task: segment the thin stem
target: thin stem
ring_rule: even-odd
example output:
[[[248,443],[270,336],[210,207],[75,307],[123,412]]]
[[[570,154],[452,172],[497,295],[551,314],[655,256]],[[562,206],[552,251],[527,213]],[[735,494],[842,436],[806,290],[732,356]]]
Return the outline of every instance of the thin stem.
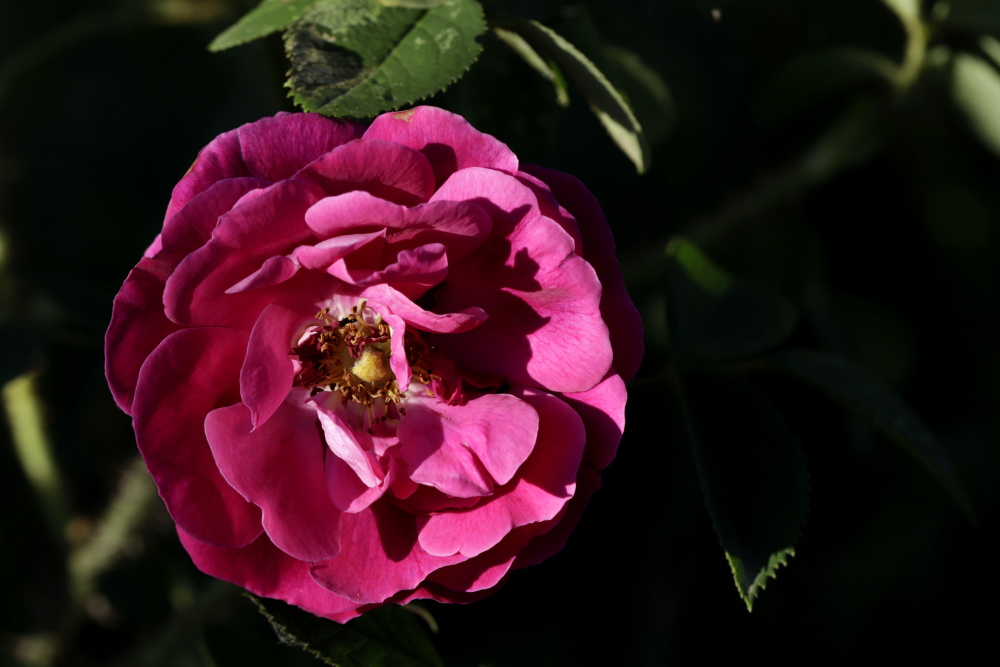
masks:
[[[55,544],[64,545],[64,529],[70,512],[61,475],[56,464],[51,443],[45,428],[44,409],[37,390],[35,373],[27,373],[7,383],[2,389],[2,401],[11,432],[15,452],[40,506],[48,529]]]

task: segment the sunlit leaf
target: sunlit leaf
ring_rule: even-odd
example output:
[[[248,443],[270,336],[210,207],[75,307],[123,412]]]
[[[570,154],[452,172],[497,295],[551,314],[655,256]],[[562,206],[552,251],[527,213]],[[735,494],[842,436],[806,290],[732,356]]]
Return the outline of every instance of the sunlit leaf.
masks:
[[[670,132],[677,118],[677,108],[666,84],[657,72],[646,64],[636,52],[620,46],[605,44],[602,49],[609,75],[625,96],[635,113],[649,141],[656,142],[665,138]]]
[[[651,157],[649,146],[642,128],[629,104],[601,71],[590,60],[572,44],[549,28],[535,21],[511,21],[502,24],[502,28],[520,35],[535,51],[554,62],[570,82],[578,88],[612,139],[633,163],[640,174],[648,169]]]
[[[1000,84],[1000,74],[995,65],[976,55],[965,53],[957,53],[954,58],[951,83],[955,100],[978,138],[993,152],[1000,156]],[[984,53],[991,56],[996,52],[1000,57],[1000,43],[989,37],[984,37],[981,41]]]
[[[475,60],[482,49],[475,40],[486,28],[480,5],[473,0],[449,0],[428,10],[380,6],[373,0],[354,0],[350,2],[322,2],[285,32],[285,48],[292,65],[288,84],[293,98],[303,109],[331,115],[358,118],[370,117],[386,110],[398,108],[442,90],[461,76]]]
[[[797,322],[797,314],[793,305],[778,295],[754,288],[732,277],[705,255],[697,246],[683,238],[675,237],[668,247],[668,266],[667,270],[670,328],[674,352],[683,367],[696,367],[738,361],[776,347],[791,333]]]
[[[684,380],[690,426],[689,431],[707,505],[741,597],[749,610],[767,582],[794,552],[794,546],[808,512],[808,475],[805,458],[794,435],[790,432],[777,410],[744,380],[718,375],[694,374]]]
[[[880,381],[865,370],[836,356],[820,352],[790,350],[773,353],[764,358],[765,364],[773,369],[792,376],[823,391],[887,436],[924,467],[939,481],[968,515],[974,520],[973,504],[952,467],[946,453],[939,448],[930,432],[917,415]]]
[[[920,16],[920,0],[883,0],[884,4],[888,6],[893,12],[897,14],[904,23],[919,20]]]
[[[211,51],[221,51],[253,40],[284,29],[296,21],[307,11],[322,0],[263,0],[257,7],[246,14],[235,24],[216,37],[208,47]]]
[[[399,7],[419,9],[429,9],[443,4],[446,0],[375,0],[379,4],[388,7]]]
[[[321,618],[280,601],[246,595],[271,624],[282,643],[300,647],[329,665],[340,667],[443,667],[442,662],[426,634],[417,615],[397,606],[389,605],[372,610],[344,624]]]
[[[544,58],[518,33],[494,25],[493,32],[528,64],[532,68],[553,84],[557,103],[564,107],[569,105],[569,96],[565,80],[557,66]]]

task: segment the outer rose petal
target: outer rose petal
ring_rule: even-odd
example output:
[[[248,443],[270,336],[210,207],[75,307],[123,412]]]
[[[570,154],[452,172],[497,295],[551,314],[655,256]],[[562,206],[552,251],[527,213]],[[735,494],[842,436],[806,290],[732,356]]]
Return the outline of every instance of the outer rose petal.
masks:
[[[613,366],[626,382],[630,380],[638,370],[643,354],[642,321],[626,290],[618,261],[615,255],[615,245],[611,230],[596,199],[579,180],[572,176],[533,165],[524,165],[524,171],[544,181],[550,188],[558,201],[575,216],[579,227],[584,249],[584,257],[595,268],[603,286],[601,309],[604,320],[608,325],[615,356]]]
[[[415,517],[388,503],[375,503],[366,511],[353,514],[343,514],[341,522],[342,552],[335,558],[315,564],[311,570],[314,580],[322,586],[359,604],[380,603],[401,591],[414,590],[433,570],[465,560],[459,555],[442,558],[429,555],[417,543]]]
[[[148,270],[143,266],[156,270],[155,263],[145,258],[130,273],[114,301],[113,315],[105,338],[105,372],[115,401],[124,412],[131,415],[135,388],[142,363],[163,339],[180,328],[166,317],[162,307],[163,279]]]
[[[624,411],[627,394],[624,381],[616,374],[610,374],[602,382],[586,392],[568,393],[563,396],[564,400],[577,411],[582,418],[587,432],[587,452],[584,460],[598,470],[604,469],[613,459],[624,430],[625,416]]]
[[[298,559],[311,562],[332,558],[340,551],[339,521],[341,514],[328,497],[323,469],[323,445],[316,428],[315,412],[304,403],[305,392],[298,391],[263,426],[251,432],[250,412],[242,403],[212,411],[205,421],[205,432],[220,472],[233,487],[262,510],[264,529],[271,541],[284,552]]]
[[[238,547],[251,543],[262,531],[260,511],[231,488],[217,468],[204,433],[204,418],[211,410],[239,399],[237,379],[247,338],[244,334],[227,329],[184,329],[168,336],[147,359],[140,372],[133,405],[133,422],[140,451],[173,520],[188,533],[203,542],[224,547]]]
[[[191,326],[226,326],[249,329],[268,302],[266,295],[253,291],[226,294],[229,288],[257,270],[264,258],[293,247],[311,237],[311,233],[304,223],[304,211],[322,196],[317,186],[303,181],[285,181],[271,187],[258,196],[242,202],[221,218],[211,241],[186,257],[167,281],[164,296],[165,312],[173,321]]]
[[[166,216],[168,220],[189,200],[215,183],[227,179],[247,176],[275,182],[291,177],[294,173],[320,156],[338,146],[359,137],[362,127],[355,124],[331,119],[319,114],[280,114],[272,118],[265,118],[220,135],[201,151],[189,170],[174,189]]]
[[[442,183],[454,172],[467,167],[478,166],[513,173],[518,171],[518,160],[508,147],[491,136],[480,132],[474,128],[463,118],[439,108],[424,106],[405,111],[383,114],[375,119],[364,135],[364,139],[379,139],[409,146],[424,153],[432,164],[438,184]]]
[[[310,564],[293,558],[277,548],[263,535],[246,547],[235,549],[214,547],[198,541],[178,527],[178,536],[197,567],[207,574],[235,584],[261,596],[281,599],[298,606],[310,612],[342,623],[359,615],[356,604],[318,585],[309,575]]]

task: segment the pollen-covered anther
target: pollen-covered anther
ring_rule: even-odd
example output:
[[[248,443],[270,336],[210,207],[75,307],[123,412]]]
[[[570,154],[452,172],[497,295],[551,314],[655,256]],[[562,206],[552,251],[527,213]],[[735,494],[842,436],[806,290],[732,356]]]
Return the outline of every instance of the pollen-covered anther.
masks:
[[[389,363],[391,330],[376,314],[374,323],[366,321],[363,304],[352,308],[351,312],[339,320],[331,316],[327,307],[320,310],[315,317],[324,323],[309,329],[292,351],[299,358],[301,368],[295,379],[296,386],[308,386],[314,394],[324,390],[338,391],[345,398],[369,407],[377,399],[381,398],[390,403],[398,403],[403,397]]]

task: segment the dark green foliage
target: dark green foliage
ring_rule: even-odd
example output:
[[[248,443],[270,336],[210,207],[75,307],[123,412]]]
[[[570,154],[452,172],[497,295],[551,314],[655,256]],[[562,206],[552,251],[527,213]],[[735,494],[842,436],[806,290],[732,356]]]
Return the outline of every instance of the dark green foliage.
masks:
[[[443,665],[416,614],[396,606],[381,607],[343,625],[332,621],[314,616],[298,608],[279,601],[248,596],[271,624],[282,643],[300,647],[329,665],[340,667],[439,667]]]
[[[731,567],[737,587],[749,610],[769,578],[775,577],[777,569],[792,555],[808,509],[808,475],[805,460],[797,441],[773,406],[744,381],[725,376],[693,374],[684,381],[685,402],[688,407],[691,442],[712,521]]]

